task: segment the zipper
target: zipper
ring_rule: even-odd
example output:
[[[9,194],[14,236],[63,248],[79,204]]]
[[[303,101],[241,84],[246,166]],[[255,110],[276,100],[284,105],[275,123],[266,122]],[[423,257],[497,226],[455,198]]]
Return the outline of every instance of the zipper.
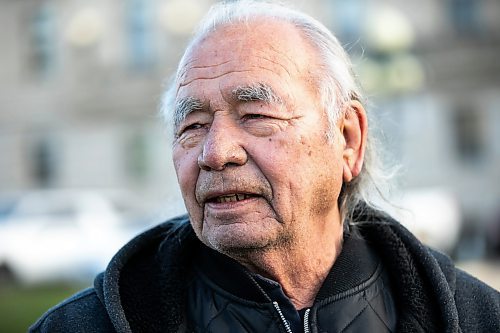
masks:
[[[279,306],[278,302],[274,301],[272,303],[276,309],[285,327],[287,333],[293,333],[288,322],[284,316]]]
[[[293,333],[290,326],[288,322],[284,316],[279,306],[278,302],[274,301],[272,303],[279,315],[285,328],[287,333]],[[310,332],[309,327],[309,316],[311,309],[309,308],[305,310],[304,317],[304,333],[308,333]]]
[[[307,308],[304,314],[304,333],[308,333],[310,332],[309,327],[309,320],[310,308]]]

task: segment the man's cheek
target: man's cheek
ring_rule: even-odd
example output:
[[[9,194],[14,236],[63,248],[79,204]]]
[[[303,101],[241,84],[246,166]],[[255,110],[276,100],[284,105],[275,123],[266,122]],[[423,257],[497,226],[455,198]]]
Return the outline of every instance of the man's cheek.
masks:
[[[197,170],[198,170],[196,162],[186,158],[174,158],[173,160],[179,186],[180,186],[183,196],[185,196],[191,192],[192,192],[194,196],[194,189],[196,182],[198,173]]]

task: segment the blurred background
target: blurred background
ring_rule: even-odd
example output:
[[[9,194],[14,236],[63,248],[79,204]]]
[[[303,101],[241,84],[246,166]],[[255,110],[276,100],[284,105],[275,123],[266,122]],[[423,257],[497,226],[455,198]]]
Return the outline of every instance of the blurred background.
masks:
[[[145,228],[184,211],[171,161],[170,138],[158,115],[158,105],[167,80],[172,74],[195,24],[215,0],[0,0],[0,222],[0,332],[21,332],[49,307],[75,291],[92,283],[92,277],[102,269],[120,246]],[[387,165],[400,167],[395,179],[398,187],[390,193],[388,209],[428,244],[450,254],[462,268],[500,289],[500,2],[496,0],[396,0],[306,0],[289,2],[317,18],[334,31],[350,54],[368,100],[368,109],[374,122]]]

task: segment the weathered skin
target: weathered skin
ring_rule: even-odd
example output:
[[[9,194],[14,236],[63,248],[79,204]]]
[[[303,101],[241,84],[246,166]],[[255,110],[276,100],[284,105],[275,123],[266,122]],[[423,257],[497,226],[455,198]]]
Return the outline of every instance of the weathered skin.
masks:
[[[333,140],[327,140],[328,120],[320,104],[314,84],[317,71],[312,71],[317,62],[315,51],[302,37],[296,29],[287,23],[260,20],[246,25],[236,24],[222,27],[199,42],[190,52],[182,68],[183,74],[178,82],[177,99],[192,97],[202,102],[203,108],[190,113],[177,129],[173,149],[173,159],[183,197],[194,228],[199,238],[207,245],[234,258],[250,269],[278,281],[297,308],[309,306],[341,249],[342,225],[337,201],[343,180],[349,181],[361,168],[366,130],[366,117],[360,103],[351,105],[353,112],[347,112],[333,130]],[[232,93],[237,87],[264,84],[272,88],[282,103],[270,103],[238,100]],[[217,202],[213,197],[233,194],[251,194],[252,196],[236,202]]]

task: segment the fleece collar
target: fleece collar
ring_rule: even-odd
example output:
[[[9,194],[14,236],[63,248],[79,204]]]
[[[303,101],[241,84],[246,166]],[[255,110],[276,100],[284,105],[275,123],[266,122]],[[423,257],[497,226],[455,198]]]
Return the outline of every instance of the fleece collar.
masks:
[[[109,265],[102,279],[102,295],[106,309],[117,333],[142,332],[146,333],[183,331],[184,303],[191,258],[191,250],[196,247],[198,241],[186,217],[184,216],[169,221],[145,232],[134,239],[118,252]]]
[[[391,274],[396,292],[397,303],[401,306],[398,331],[405,332],[421,331],[428,332],[460,332],[458,313],[454,302],[455,284],[455,271],[451,260],[443,254],[430,250],[418,240],[406,229],[385,213],[363,206],[354,215],[352,226],[363,235],[377,251]]]

